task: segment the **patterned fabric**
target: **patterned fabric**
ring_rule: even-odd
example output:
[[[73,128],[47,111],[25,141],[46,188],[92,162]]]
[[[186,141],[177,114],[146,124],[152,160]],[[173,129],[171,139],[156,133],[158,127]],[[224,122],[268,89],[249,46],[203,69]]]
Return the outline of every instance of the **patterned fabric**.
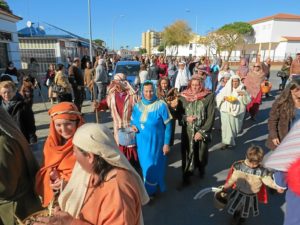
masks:
[[[241,212],[241,217],[244,218],[248,218],[251,212],[252,212],[253,216],[259,216],[258,199],[256,194],[245,194],[238,190],[235,190],[231,193],[230,198],[228,204],[228,210],[227,210],[229,214],[234,215],[234,213],[238,211]]]
[[[277,170],[286,172],[291,164],[300,158],[300,144],[299,140],[300,136],[300,121],[297,121],[291,129],[287,135],[282,141],[280,145],[273,151],[266,155],[263,162],[265,167]]]

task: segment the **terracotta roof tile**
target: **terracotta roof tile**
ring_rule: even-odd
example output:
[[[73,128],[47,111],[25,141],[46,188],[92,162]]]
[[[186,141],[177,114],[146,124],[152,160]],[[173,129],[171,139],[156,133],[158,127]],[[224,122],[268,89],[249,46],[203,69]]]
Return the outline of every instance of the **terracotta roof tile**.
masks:
[[[283,39],[286,41],[300,41],[300,37],[294,37],[286,36],[282,36],[282,40]]]
[[[251,21],[249,23],[253,25],[254,24],[255,24],[267,21],[276,19],[291,20],[300,20],[300,15],[291,14],[279,13],[280,14],[276,14],[271,16],[266,17]]]

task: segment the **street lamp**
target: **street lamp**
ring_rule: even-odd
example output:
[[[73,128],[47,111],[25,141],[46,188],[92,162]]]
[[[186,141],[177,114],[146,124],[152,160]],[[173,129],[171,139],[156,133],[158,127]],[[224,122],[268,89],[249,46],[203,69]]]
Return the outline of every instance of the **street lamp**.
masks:
[[[196,20],[196,24],[195,29],[196,34],[198,34],[198,15],[196,15],[195,20]],[[188,13],[189,13],[192,11],[189,9],[184,10]]]
[[[89,48],[90,60],[93,65],[93,60],[92,45],[92,32],[91,17],[91,3],[90,1],[92,0],[88,0],[88,9],[89,25]]]
[[[114,17],[112,24],[112,51],[114,51],[114,40],[115,26],[117,19],[120,18],[124,17],[125,16],[121,14],[121,15]]]

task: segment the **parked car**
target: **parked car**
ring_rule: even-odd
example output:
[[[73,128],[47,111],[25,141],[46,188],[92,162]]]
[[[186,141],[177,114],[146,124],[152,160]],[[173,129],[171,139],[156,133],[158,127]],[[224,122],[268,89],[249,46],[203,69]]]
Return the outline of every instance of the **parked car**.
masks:
[[[139,84],[139,79],[140,63],[139,61],[118,61],[115,67],[111,76],[114,77],[114,75],[118,73],[122,73],[125,74],[127,79],[131,85],[136,86]]]

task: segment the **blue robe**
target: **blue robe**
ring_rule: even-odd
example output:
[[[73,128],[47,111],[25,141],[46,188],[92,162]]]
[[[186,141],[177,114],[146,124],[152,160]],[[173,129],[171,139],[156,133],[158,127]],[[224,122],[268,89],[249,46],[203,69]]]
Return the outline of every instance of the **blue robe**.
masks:
[[[161,100],[156,100],[147,104],[142,101],[138,102],[134,107],[132,113],[131,124],[136,126],[139,131],[136,134],[137,148],[139,160],[142,170],[146,189],[149,195],[156,193],[159,186],[161,193],[166,190],[164,179],[166,168],[166,157],[163,153],[163,145],[165,144],[169,145],[171,137],[171,121],[172,117],[165,102]]]
[[[274,178],[275,182],[278,186],[282,188],[287,189],[286,192],[285,198],[286,202],[286,211],[284,221],[284,225],[299,225],[300,223],[300,216],[299,212],[300,200],[300,196],[296,195],[294,192],[289,189],[288,188],[286,181],[286,173],[280,171],[276,171],[274,174]]]

